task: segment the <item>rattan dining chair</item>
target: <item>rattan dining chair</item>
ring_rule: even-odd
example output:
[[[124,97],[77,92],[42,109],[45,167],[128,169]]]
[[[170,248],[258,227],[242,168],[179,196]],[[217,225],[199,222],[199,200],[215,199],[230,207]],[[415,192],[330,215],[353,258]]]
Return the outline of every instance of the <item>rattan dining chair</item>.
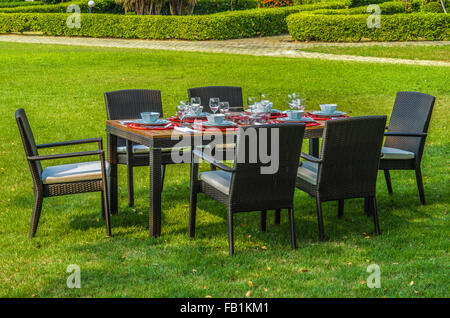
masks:
[[[204,112],[212,113],[209,107],[209,102],[210,98],[214,97],[218,97],[220,101],[225,101],[229,102],[230,108],[234,111],[243,111],[244,109],[243,104],[242,89],[241,87],[225,86],[209,86],[205,87],[188,88],[188,96],[189,100],[193,97],[200,97]]]
[[[262,231],[266,231],[266,218],[267,210],[288,209],[289,215],[292,248],[296,248],[294,213],[294,205],[293,201],[295,188],[295,181],[305,128],[305,124],[279,124],[275,125],[265,125],[240,128],[237,137],[237,145],[233,167],[228,166],[197,149],[192,152],[190,198],[189,235],[194,238],[195,233],[197,194],[203,193],[228,207],[228,222],[229,254],[234,255],[233,215],[240,212],[261,211],[260,226]],[[266,168],[270,165],[259,156],[251,158],[255,155],[260,154],[267,145],[269,152],[279,164],[278,169],[272,173],[262,173],[262,168]],[[200,158],[221,170],[203,172],[198,175],[198,162]],[[274,138],[276,145],[268,141]]]
[[[15,113],[16,120],[20,133],[26,156],[33,180],[34,198],[34,204],[31,221],[31,229],[29,235],[30,239],[34,237],[36,233],[42,209],[43,198],[72,194],[91,192],[101,192],[102,213],[106,222],[106,230],[107,236],[111,236],[110,215],[109,210],[107,186],[106,182],[108,165],[105,161],[101,138],[95,138],[51,143],[36,145],[35,140],[24,109],[18,109]],[[99,150],[59,154],[43,155],[39,155],[38,149],[85,144],[89,143],[98,143]],[[41,161],[80,157],[86,156],[98,156],[100,161],[92,161],[79,163],[58,165],[42,168]]]
[[[343,218],[344,200],[354,198],[368,198],[375,226],[375,233],[380,234],[376,201],[376,184],[378,168],[386,120],[386,116],[368,116],[326,121],[322,143],[320,159],[303,153],[300,156],[308,161],[301,161],[298,171],[296,186],[316,199],[316,205],[320,240],[325,240],[322,212],[322,202],[329,201],[338,201],[338,217]]]
[[[425,199],[421,168],[421,161],[422,157],[433,108],[435,101],[435,97],[430,95],[417,92],[398,92],[395,101],[388,128],[384,136],[386,136],[379,168],[383,170],[389,194],[393,194],[390,174],[390,170],[415,170],[417,184],[421,203],[425,205]]]
[[[107,117],[110,120],[136,119],[141,117],[140,112],[159,112],[161,117],[163,116],[161,93],[159,90],[140,89],[132,89],[128,90],[121,90],[108,92],[104,93],[106,107]],[[127,165],[128,206],[134,206],[134,200],[133,166],[149,166],[149,150],[147,146],[143,145],[135,144],[122,138],[118,138],[117,144],[118,164],[122,164]],[[164,184],[165,164],[170,161],[170,149],[165,149],[162,158],[162,168],[161,166],[162,181]]]

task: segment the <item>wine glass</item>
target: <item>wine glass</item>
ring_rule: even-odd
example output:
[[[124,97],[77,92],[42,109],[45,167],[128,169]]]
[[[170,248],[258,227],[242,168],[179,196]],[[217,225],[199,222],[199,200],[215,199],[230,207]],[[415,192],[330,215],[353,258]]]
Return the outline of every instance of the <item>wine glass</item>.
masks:
[[[197,107],[201,106],[201,101],[200,97],[191,97],[190,102],[191,106],[196,107],[194,108],[199,108]]]
[[[209,106],[212,112],[215,114],[220,107],[220,103],[219,98],[215,97],[211,98],[210,98],[209,102]]]
[[[248,109],[252,112],[254,111],[256,104],[256,98],[254,97],[248,97],[247,99],[247,103]]]
[[[219,102],[219,109],[221,113],[227,114],[230,110],[230,106],[228,101],[222,101],[224,102]]]
[[[293,110],[295,109],[299,110],[303,110],[304,108],[305,107],[301,105],[301,95],[298,93],[293,93],[288,95],[288,103],[289,107]]]
[[[264,104],[268,104],[266,103],[270,102],[270,95],[268,94],[262,93],[260,96],[261,103]]]

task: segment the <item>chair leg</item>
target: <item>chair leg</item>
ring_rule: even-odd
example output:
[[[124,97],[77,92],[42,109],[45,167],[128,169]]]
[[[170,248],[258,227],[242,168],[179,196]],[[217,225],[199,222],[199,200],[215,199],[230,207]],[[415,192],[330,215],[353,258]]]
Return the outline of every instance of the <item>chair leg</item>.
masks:
[[[289,220],[291,236],[291,245],[293,249],[296,249],[297,247],[296,238],[295,227],[294,210],[295,209],[291,208],[289,209],[288,210],[289,216]]]
[[[274,222],[277,225],[281,224],[280,223],[280,219],[281,213],[280,213],[281,211],[282,210],[278,209],[276,211],[275,209]]]
[[[133,165],[131,164],[127,164],[127,178],[128,196],[128,205],[129,207],[133,207],[134,205],[134,195],[133,176]]]
[[[385,171],[384,169],[384,173],[387,187],[389,195],[393,193],[391,180],[390,175],[390,171],[386,169]]]
[[[229,209],[228,214],[228,229],[229,247],[229,254],[230,256],[234,255],[234,246],[233,227],[233,214]]]
[[[374,222],[374,229],[376,234],[381,234],[380,228],[379,226],[378,211],[376,201],[376,196],[372,197],[372,211]]]
[[[415,170],[417,183],[419,194],[421,202],[423,205],[427,202],[425,200],[424,189],[422,179],[422,175],[420,166],[417,166]]]
[[[102,219],[105,219],[105,209],[103,197],[103,192],[100,193],[101,209],[101,215]]]
[[[266,230],[266,226],[267,212],[268,211],[265,210],[261,211],[260,218],[260,228],[262,232],[265,232]]]
[[[30,231],[29,236],[30,239],[34,237],[36,233],[41,213],[42,208],[43,198],[41,195],[35,195],[34,205],[32,214],[31,223],[31,227]]]
[[[364,200],[364,213],[366,216],[370,216],[371,214],[371,205],[372,205],[370,197],[365,197]]]
[[[102,212],[105,217],[106,231],[106,233],[108,237],[112,236],[111,230],[110,215],[108,199],[106,191],[101,191],[102,197],[102,201],[101,199],[102,205]]]
[[[319,235],[319,240],[324,241],[325,239],[324,230],[322,213],[322,209],[321,202],[319,196],[316,196],[316,205],[318,221]]]
[[[161,192],[163,191],[164,183],[165,176],[166,166],[164,163],[162,166],[161,164]]]
[[[191,189],[190,197],[190,201],[189,220],[189,235],[191,238],[195,237],[196,214],[197,198],[197,192],[193,189]]]
[[[340,218],[340,220],[343,216],[344,210],[344,200],[342,199],[343,200],[338,200],[338,218]]]

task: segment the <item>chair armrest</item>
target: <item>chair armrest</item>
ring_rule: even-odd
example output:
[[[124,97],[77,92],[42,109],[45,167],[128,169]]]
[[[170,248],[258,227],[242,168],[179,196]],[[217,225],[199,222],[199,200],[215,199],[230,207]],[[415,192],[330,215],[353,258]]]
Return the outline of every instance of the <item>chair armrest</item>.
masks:
[[[79,157],[95,155],[102,155],[104,154],[104,150],[95,150],[91,151],[79,152],[72,153],[60,154],[56,154],[37,156],[28,156],[27,159],[31,161],[37,161],[46,160],[59,159],[75,157]]]
[[[427,133],[423,132],[385,132],[384,136],[393,136],[410,137],[423,137],[427,136]]]
[[[234,169],[218,161],[212,157],[207,155],[202,152],[198,150],[193,150],[193,155],[203,159],[204,160],[209,163],[222,170],[229,172],[233,172],[234,170]]]
[[[96,142],[99,143],[100,149],[102,149],[102,138],[91,138],[87,139],[75,140],[59,142],[44,144],[36,145],[36,146],[38,149],[43,148],[55,147],[72,145],[83,144],[92,143]]]
[[[301,158],[306,159],[308,161],[316,163],[322,163],[323,160],[307,154],[302,152],[301,153]]]

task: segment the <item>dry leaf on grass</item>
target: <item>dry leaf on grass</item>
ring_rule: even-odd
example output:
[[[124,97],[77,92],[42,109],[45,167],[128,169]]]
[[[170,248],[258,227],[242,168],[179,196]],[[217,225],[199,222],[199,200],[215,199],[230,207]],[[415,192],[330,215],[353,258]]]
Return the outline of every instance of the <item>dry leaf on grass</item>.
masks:
[[[247,297],[251,297],[252,293],[252,290],[251,290],[247,291],[248,292],[244,295]]]

